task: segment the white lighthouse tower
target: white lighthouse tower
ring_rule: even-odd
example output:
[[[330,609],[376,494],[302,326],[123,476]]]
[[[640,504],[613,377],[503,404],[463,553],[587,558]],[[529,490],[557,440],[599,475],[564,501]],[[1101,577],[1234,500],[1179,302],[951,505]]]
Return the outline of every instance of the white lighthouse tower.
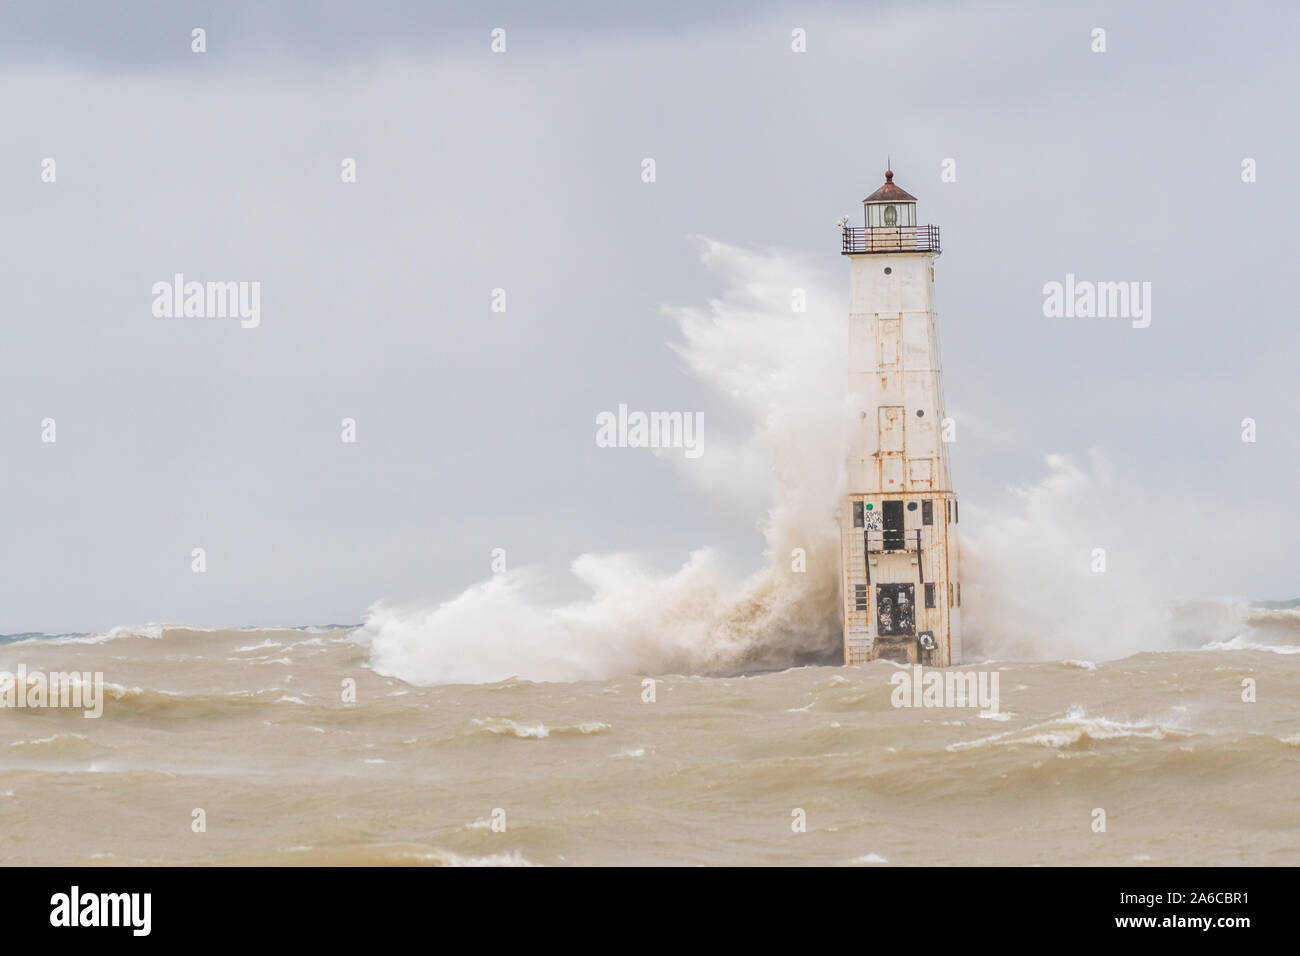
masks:
[[[961,598],[956,529],[958,505],[950,479],[933,265],[941,250],[937,225],[917,226],[916,199],[893,182],[893,170],[886,170],[884,184],[864,200],[864,228],[843,226],[842,252],[850,262],[849,391],[856,405],[847,446],[847,495],[841,515],[845,663],[851,664],[880,659],[944,667],[961,661],[959,611]]]

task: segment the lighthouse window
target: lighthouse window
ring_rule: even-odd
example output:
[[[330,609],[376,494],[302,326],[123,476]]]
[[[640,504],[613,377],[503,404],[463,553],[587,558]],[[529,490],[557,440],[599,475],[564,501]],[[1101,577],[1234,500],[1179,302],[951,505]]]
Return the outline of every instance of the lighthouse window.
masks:
[[[897,222],[897,212],[895,207],[891,205],[885,207],[884,214],[884,221],[886,226],[894,226]]]
[[[909,502],[907,505],[907,511],[915,511],[917,508],[917,502]]]
[[[955,499],[953,502],[954,519],[954,523],[959,523],[959,504]]]
[[[928,583],[924,585],[925,605],[928,608],[935,608],[935,585],[932,583]]]
[[[868,601],[866,589],[866,585],[854,585],[855,610],[860,611],[864,611],[868,610]]]
[[[854,527],[863,527],[864,523],[864,515],[863,502],[857,501],[853,503],[853,513]]]
[[[890,267],[885,267],[884,270],[884,274],[887,275],[891,275],[892,273],[892,268]]]
[[[933,510],[932,501],[926,500],[922,502],[922,521],[923,525],[933,525]]]
[[[924,417],[925,411],[919,408],[916,412],[916,416],[919,418]]]

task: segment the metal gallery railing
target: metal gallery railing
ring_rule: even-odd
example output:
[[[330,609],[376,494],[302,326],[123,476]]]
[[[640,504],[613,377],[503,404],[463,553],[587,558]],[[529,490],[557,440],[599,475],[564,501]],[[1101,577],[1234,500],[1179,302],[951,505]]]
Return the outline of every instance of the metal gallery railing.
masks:
[[[878,227],[869,228],[859,227],[842,227],[842,254],[876,254],[896,252],[918,252],[937,253],[941,252],[939,227],[934,225],[918,226]]]

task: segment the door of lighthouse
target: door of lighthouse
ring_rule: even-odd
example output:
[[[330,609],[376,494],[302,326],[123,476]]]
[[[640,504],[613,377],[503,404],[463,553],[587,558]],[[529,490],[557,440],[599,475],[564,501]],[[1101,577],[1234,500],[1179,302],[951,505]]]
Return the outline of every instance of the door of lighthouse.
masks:
[[[887,551],[904,550],[904,506],[902,501],[886,501],[882,503],[883,517],[883,548]]]
[[[914,585],[909,584],[881,584],[877,586],[877,633],[881,636],[915,635],[915,620]]]

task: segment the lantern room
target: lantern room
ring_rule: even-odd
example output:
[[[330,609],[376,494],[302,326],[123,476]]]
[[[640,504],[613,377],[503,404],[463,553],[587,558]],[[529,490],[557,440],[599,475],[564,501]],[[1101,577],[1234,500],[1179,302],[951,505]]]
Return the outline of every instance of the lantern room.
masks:
[[[885,170],[885,183],[863,201],[866,228],[882,228],[913,227],[917,226],[916,209],[916,198],[894,183],[892,170]]]

